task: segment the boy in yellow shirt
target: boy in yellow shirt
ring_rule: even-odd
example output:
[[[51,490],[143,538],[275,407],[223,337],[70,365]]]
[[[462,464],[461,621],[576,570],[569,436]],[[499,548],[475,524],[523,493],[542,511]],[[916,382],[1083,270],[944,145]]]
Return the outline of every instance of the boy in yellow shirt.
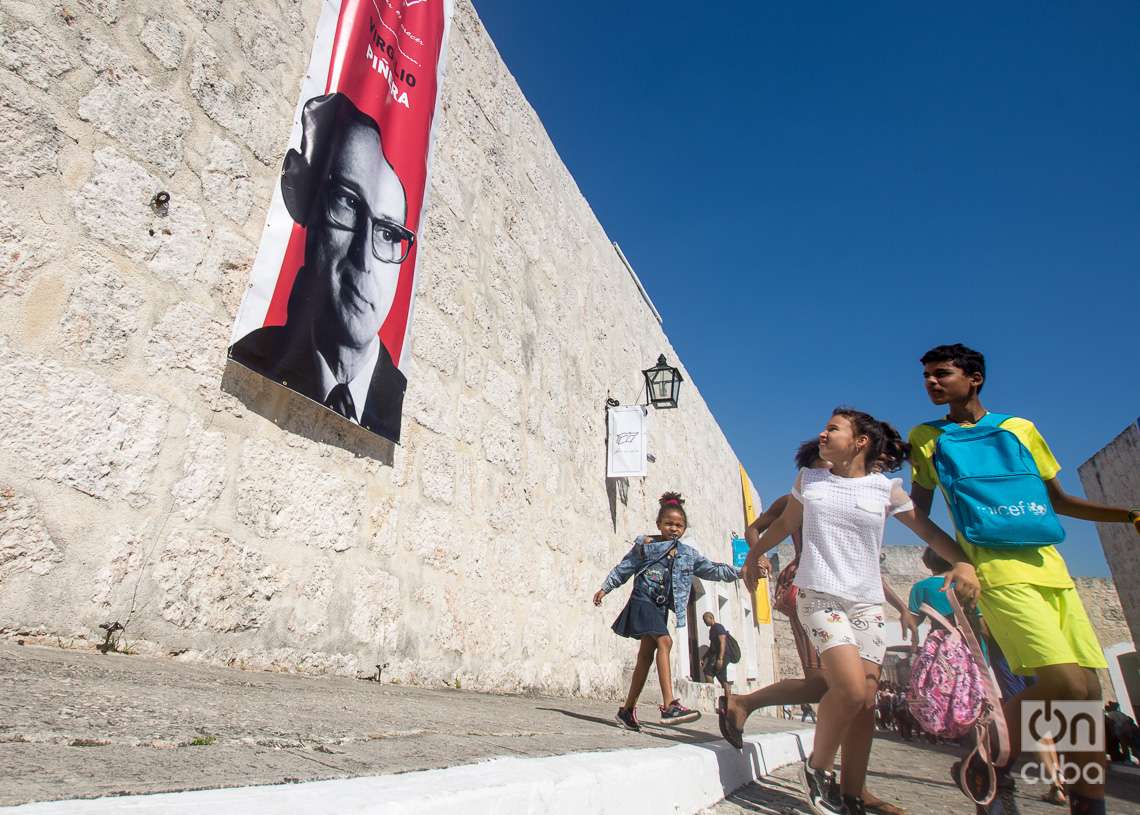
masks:
[[[1054,546],[1003,548],[987,548],[970,543],[959,531],[957,541],[975,567],[982,590],[979,603],[993,635],[1016,674],[1034,676],[1036,682],[1003,706],[1011,741],[1011,760],[999,775],[998,796],[988,811],[1010,815],[1016,811],[1008,769],[1021,751],[1020,703],[1030,700],[1101,700],[1101,691],[1095,669],[1107,667],[1103,654],[1063,558]],[[964,425],[975,425],[987,412],[979,398],[985,379],[984,355],[960,344],[936,346],[921,357],[926,390],[933,404],[948,406],[947,420]],[[1066,494],[1055,477],[1061,468],[1041,435],[1029,420],[1013,417],[999,425],[1014,434],[1032,455],[1056,514],[1105,523],[1137,523],[1138,512],[1100,505]],[[935,448],[942,429],[921,424],[910,431],[912,471],[911,497],[918,511],[929,513],[939,480],[934,464]],[[1081,768],[1080,780],[1069,786],[1071,813],[1104,815],[1104,752],[1095,753],[1072,754],[1065,758]],[[978,791],[989,783],[972,765],[966,781]]]

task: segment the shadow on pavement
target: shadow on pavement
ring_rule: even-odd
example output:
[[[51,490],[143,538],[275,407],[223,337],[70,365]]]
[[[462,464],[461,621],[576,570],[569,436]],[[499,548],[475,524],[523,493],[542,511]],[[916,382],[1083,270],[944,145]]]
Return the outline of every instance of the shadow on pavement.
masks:
[[[773,779],[762,779],[744,787],[724,799],[747,812],[758,812],[767,814],[773,812],[786,813],[790,815],[803,815],[810,812],[803,798],[802,792],[798,787]]]
[[[642,729],[640,733],[657,739],[700,746],[701,743],[720,741],[720,737],[703,731],[646,723],[642,723]],[[625,730],[615,719],[608,719],[559,708],[539,707],[535,709],[550,712],[555,712],[578,720],[590,722],[617,729]]]

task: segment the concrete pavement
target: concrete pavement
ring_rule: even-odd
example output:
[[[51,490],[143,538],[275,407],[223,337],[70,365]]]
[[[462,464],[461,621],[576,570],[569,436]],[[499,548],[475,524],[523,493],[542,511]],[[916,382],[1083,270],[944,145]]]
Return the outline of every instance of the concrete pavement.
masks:
[[[893,736],[876,738],[867,783],[869,788],[883,799],[900,805],[915,815],[972,815],[974,808],[950,780],[948,769],[959,754],[955,748],[914,742],[906,743]],[[810,812],[804,803],[798,767],[788,765],[759,782],[744,786],[719,804],[705,811],[703,815],[805,815]],[[1107,810],[1114,815],[1135,815],[1140,812],[1140,776],[1117,767],[1109,770]],[[1022,815],[1067,815],[1069,809],[1045,803],[1040,798],[1046,791],[1043,787],[1019,783],[1017,798]]]
[[[537,757],[628,748],[649,748],[720,743],[714,716],[676,728],[650,726],[640,735],[620,729],[612,719],[617,703],[591,700],[485,695],[449,688],[412,688],[344,678],[250,672],[165,659],[0,644],[0,806],[50,800],[373,776],[464,765],[504,756]],[[799,723],[754,716],[748,732],[758,734],[803,729]],[[645,695],[639,713],[647,722],[655,720],[657,695]]]

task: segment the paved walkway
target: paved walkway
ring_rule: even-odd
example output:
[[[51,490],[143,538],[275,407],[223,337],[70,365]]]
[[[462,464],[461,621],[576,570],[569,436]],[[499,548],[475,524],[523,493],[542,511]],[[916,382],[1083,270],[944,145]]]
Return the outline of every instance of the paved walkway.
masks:
[[[375,775],[454,766],[498,756],[542,756],[620,748],[657,747],[719,739],[714,716],[679,728],[649,727],[639,735],[618,728],[612,718],[617,704],[590,700],[488,695],[446,688],[412,688],[350,679],[250,672],[138,656],[108,655],[0,643],[0,806],[34,801]],[[798,723],[754,716],[749,734],[799,729]],[[644,719],[655,718],[655,695],[639,708]]]
[[[974,809],[949,779],[948,769],[959,754],[951,748],[900,742],[896,737],[876,738],[868,781],[869,788],[884,799],[901,805],[914,815],[971,815]],[[706,813],[718,815],[802,815],[810,812],[804,803],[798,768],[793,765],[778,771],[760,783],[749,784]],[[1140,813],[1140,774],[1111,770],[1109,778],[1108,811],[1115,815]],[[1023,815],[1067,815],[1069,809],[1044,803],[1039,798],[1046,790],[1020,783],[1018,790],[1018,803]]]

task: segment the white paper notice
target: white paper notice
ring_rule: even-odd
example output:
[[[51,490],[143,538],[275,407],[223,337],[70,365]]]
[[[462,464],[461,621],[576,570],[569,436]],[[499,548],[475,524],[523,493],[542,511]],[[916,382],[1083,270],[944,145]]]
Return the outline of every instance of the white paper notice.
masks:
[[[648,448],[647,441],[648,413],[645,407],[639,405],[612,407],[608,409],[608,442],[607,477],[615,478],[626,477],[643,477],[647,475],[647,460]]]

